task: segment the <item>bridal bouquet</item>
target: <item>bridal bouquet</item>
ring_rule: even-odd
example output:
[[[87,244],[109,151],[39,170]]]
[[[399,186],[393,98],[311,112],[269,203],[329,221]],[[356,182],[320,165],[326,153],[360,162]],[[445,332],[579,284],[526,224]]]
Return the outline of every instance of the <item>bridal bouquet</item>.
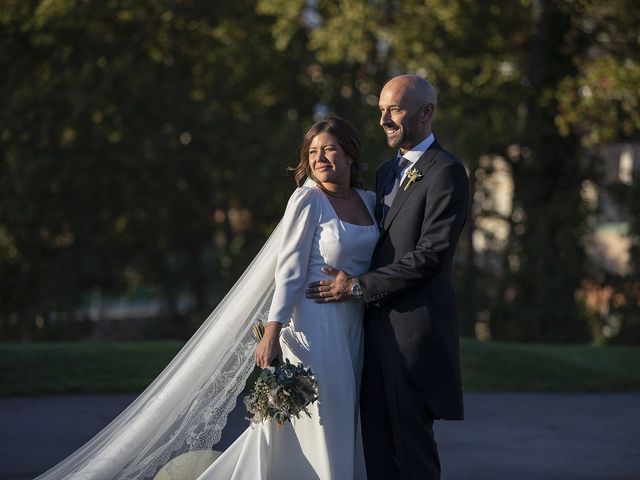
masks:
[[[309,414],[307,407],[318,399],[317,384],[310,368],[306,368],[302,365],[292,365],[287,358],[284,363],[263,369],[250,392],[244,399],[247,411],[253,416],[249,419],[253,425],[272,418],[280,428],[287,421],[291,421],[292,417],[300,418],[302,412]],[[256,323],[253,328],[254,339],[259,342],[264,331],[264,326],[260,323]]]

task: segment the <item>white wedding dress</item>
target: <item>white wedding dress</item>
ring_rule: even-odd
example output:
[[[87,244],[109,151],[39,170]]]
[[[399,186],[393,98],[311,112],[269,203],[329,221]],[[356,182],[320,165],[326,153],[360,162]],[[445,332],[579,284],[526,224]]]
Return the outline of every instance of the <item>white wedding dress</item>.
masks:
[[[108,480],[195,479],[201,480],[264,479],[335,479],[365,478],[358,417],[358,391],[362,359],[362,335],[363,303],[358,301],[318,305],[304,297],[307,283],[327,277],[320,270],[323,265],[330,265],[355,275],[367,272],[379,232],[373,220],[374,195],[358,190],[372,218],[372,225],[362,226],[341,222],[325,195],[311,180],[291,195],[284,217],[251,263],[226,296],[160,375],[115,419],[81,448],[37,478],[41,480]],[[248,429],[212,464],[208,462],[248,377],[255,366],[255,343],[250,332],[255,319],[276,320],[289,325],[282,330],[281,341],[284,357],[311,367],[318,381],[319,400],[310,407],[312,418],[302,417],[281,429],[266,423]]]
[[[284,241],[278,256],[275,290],[268,319],[289,324],[281,330],[280,341],[285,359],[311,367],[318,383],[319,399],[309,407],[311,418],[304,415],[281,428],[268,421],[249,428],[200,476],[198,480],[315,479],[366,479],[359,426],[358,394],[363,357],[363,302],[359,300],[320,304],[306,298],[304,291],[308,283],[329,277],[320,271],[323,266],[330,265],[353,275],[359,275],[367,271],[378,236],[378,229],[373,218],[374,196],[358,190],[372,218],[372,224],[365,226],[346,223],[339,219],[325,194],[317,186],[297,188],[290,199],[282,223]]]

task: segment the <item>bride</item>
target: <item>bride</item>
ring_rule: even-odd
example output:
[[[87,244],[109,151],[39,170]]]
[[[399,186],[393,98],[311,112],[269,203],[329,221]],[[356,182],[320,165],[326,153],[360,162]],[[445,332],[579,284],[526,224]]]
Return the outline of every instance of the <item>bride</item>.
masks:
[[[166,369],[124,412],[83,447],[37,479],[151,479],[162,468],[173,479],[190,472],[197,480],[230,479],[366,479],[360,432],[358,398],[363,356],[363,301],[356,299],[338,303],[317,303],[305,297],[306,284],[328,277],[321,269],[329,265],[356,276],[367,271],[379,233],[373,212],[375,197],[359,188],[359,134],[348,122],[338,117],[329,117],[315,124],[305,135],[295,176],[298,186],[306,176],[306,184],[296,189],[290,198],[283,219],[238,282]],[[203,472],[187,462],[161,468],[185,452],[211,452],[255,363],[264,368],[279,356],[312,368],[318,384],[319,400],[309,407],[311,417],[302,416],[281,428],[267,422],[249,428]],[[256,349],[251,337],[251,326],[256,319],[267,320],[265,335]]]

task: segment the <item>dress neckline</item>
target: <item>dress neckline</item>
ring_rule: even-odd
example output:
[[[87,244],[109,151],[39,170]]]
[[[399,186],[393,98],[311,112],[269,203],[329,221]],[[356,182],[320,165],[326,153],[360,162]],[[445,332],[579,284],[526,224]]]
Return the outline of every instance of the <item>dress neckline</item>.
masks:
[[[343,224],[358,227],[363,227],[365,228],[370,227],[377,226],[374,218],[365,199],[358,188],[354,188],[354,189],[360,198],[366,209],[373,223],[365,225],[356,224],[347,222],[340,218],[335,210],[328,197],[323,190],[316,185],[315,187],[320,191],[323,197],[333,212],[334,216]]]

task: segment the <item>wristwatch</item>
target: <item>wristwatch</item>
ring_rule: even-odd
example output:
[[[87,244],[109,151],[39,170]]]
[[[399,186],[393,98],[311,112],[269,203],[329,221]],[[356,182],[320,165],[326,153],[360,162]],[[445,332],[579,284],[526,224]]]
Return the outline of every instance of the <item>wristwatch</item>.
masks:
[[[351,293],[352,297],[358,299],[358,298],[362,298],[363,293],[359,282],[357,278],[354,278],[354,282],[351,288]]]

